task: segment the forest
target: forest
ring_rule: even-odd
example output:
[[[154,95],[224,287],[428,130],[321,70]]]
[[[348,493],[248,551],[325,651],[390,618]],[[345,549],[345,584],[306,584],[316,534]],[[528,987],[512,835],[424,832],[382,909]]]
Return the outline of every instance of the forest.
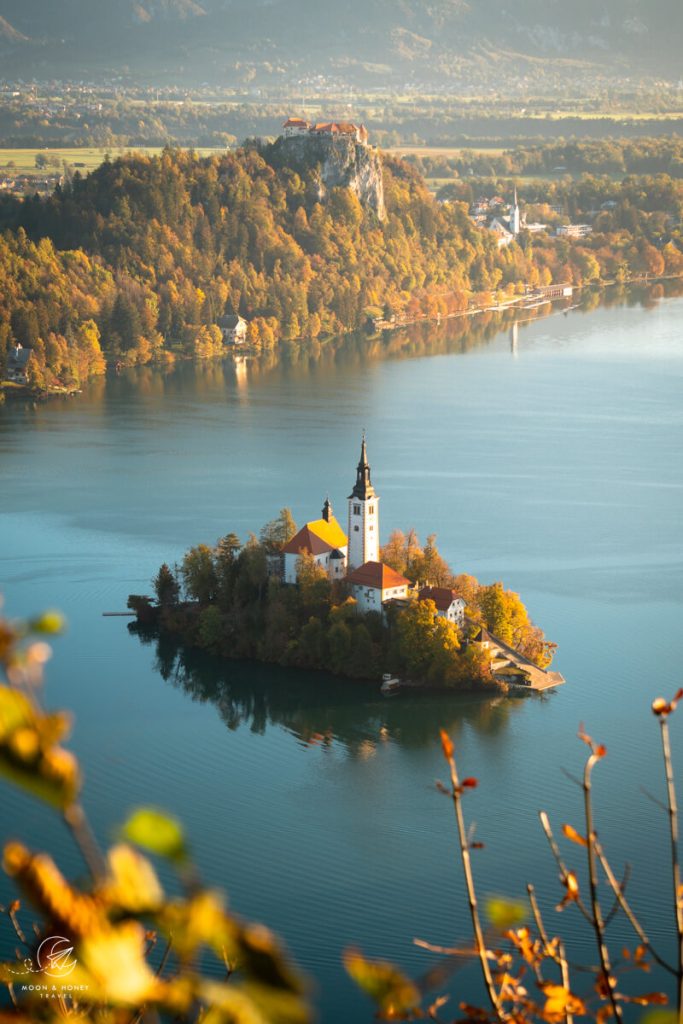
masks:
[[[254,142],[227,154],[201,158],[190,151],[165,150],[159,157],[129,155],[106,163],[84,178],[77,174],[48,197],[0,199],[0,363],[15,343],[32,349],[32,383],[38,387],[79,384],[113,364],[121,367],[221,355],[226,351],[215,321],[225,313],[238,313],[247,319],[250,350],[288,357],[305,341],[314,348],[334,335],[371,327],[376,320],[443,316],[523,293],[527,288],[558,281],[577,285],[683,273],[683,245],[680,232],[683,183],[666,176],[537,185],[520,195],[529,204],[551,201],[553,187],[566,207],[582,217],[588,205],[609,196],[612,206],[596,214],[594,234],[578,241],[522,232],[516,243],[500,249],[493,235],[475,226],[468,214],[468,181],[454,181],[452,194],[434,198],[416,168],[393,156],[382,156],[387,217],[381,221],[348,188],[334,188],[321,195],[319,165],[298,172],[276,163],[271,145]]]
[[[231,532],[212,546],[201,544],[189,549],[178,567],[162,566],[153,581],[155,604],[146,596],[131,595],[128,602],[142,624],[153,624],[187,644],[226,658],[248,658],[306,669],[320,669],[351,678],[378,680],[387,671],[422,685],[446,689],[505,688],[491,673],[489,652],[468,642],[482,624],[544,669],[551,663],[555,647],[530,620],[520,597],[498,582],[483,587],[472,575],[456,575],[440,554],[432,534],[422,546],[414,530],[394,531],[379,557],[413,581],[428,579],[435,585],[452,587],[466,602],[467,621],[464,630],[438,615],[433,601],[415,600],[388,608],[385,616],[377,612],[360,613],[345,581],[332,581],[309,553],[299,555],[296,587],[281,582],[280,554],[285,544],[297,533],[290,510],[285,509],[244,544]]]

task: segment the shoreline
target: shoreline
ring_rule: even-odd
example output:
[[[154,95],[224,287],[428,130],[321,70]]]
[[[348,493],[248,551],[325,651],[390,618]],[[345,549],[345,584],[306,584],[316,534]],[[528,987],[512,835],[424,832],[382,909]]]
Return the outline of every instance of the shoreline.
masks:
[[[480,305],[446,314],[424,315],[374,323],[371,330],[368,323],[337,334],[314,338],[303,335],[294,340],[301,350],[315,341],[323,349],[355,334],[375,340],[383,335],[418,326],[438,325],[451,321],[468,318],[472,320],[486,313],[498,314],[536,310],[543,306],[549,307],[546,312],[524,319],[516,318],[500,331],[510,326],[548,318],[559,313],[565,314],[581,307],[581,300],[565,307],[558,304],[592,293],[598,295],[602,305],[602,297],[610,288],[621,287],[626,288],[662,284],[675,281],[683,282],[683,275],[645,276],[622,282],[613,280],[571,287],[573,295],[545,297],[530,293],[504,300],[496,304]],[[287,354],[281,346],[265,351],[246,344],[229,348],[224,352],[200,360],[188,353],[171,353],[172,359],[165,358],[121,368],[115,361],[108,361],[105,373],[94,375],[82,383],[71,386],[53,386],[43,389],[28,384],[24,385],[9,381],[0,381],[0,405],[7,399],[42,401],[52,398],[77,397],[87,385],[100,378],[108,379],[130,370],[171,368],[177,363],[193,363],[208,365],[237,358],[256,359],[267,356],[275,359],[274,366],[287,362]]]

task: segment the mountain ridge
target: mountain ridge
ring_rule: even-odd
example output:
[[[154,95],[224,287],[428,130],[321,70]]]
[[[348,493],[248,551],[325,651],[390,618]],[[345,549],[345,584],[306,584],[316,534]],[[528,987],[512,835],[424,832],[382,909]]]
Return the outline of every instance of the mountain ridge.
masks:
[[[604,0],[597,4],[582,0],[563,5],[559,0],[519,0],[513,9],[500,8],[494,0],[391,0],[349,0],[342,9],[330,1],[317,3],[312,0],[129,0],[62,0],[46,9],[42,0],[0,0],[0,14],[11,31],[0,35],[22,52],[31,38],[42,42],[40,61],[45,68],[65,57],[75,62],[75,70],[99,63],[110,72],[121,62],[137,72],[178,69],[179,76],[203,72],[212,79],[245,64],[276,66],[306,75],[339,73],[341,60],[349,78],[363,74],[395,80],[409,76],[433,79],[452,77],[457,62],[471,60],[488,47],[493,62],[505,53],[519,54],[522,60],[580,60],[610,68],[683,76],[680,40],[683,33],[683,5],[671,0]]]

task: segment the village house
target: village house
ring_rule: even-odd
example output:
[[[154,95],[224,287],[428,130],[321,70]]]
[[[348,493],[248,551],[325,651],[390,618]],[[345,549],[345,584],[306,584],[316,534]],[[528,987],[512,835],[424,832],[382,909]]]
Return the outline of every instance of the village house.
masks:
[[[555,232],[557,236],[562,236],[570,238],[582,238],[592,233],[593,229],[591,225],[587,224],[569,224],[567,225],[558,225]]]
[[[426,585],[420,589],[418,596],[419,601],[432,600],[437,608],[437,615],[446,619],[462,629],[464,625],[465,607],[465,601],[453,590],[449,588]]]
[[[32,353],[31,349],[25,348],[18,344],[9,350],[7,357],[7,363],[5,375],[5,381],[23,385],[29,384],[29,374],[28,369]]]
[[[409,595],[410,581],[388,566],[378,561],[368,561],[350,573],[347,578],[353,596],[357,602],[358,609],[363,612],[382,612],[385,604],[391,601],[407,599]]]
[[[500,197],[496,196],[489,200],[481,196],[472,206],[470,212],[473,221],[480,226],[485,226],[497,236],[497,243],[499,248],[509,245],[520,232],[524,224],[521,216],[516,187],[515,186],[513,201],[509,207],[507,215],[503,214],[504,200]]]
[[[218,318],[217,325],[221,331],[224,340],[227,344],[240,345],[245,343],[247,335],[247,330],[248,326],[247,321],[240,316],[235,314],[228,314]]]

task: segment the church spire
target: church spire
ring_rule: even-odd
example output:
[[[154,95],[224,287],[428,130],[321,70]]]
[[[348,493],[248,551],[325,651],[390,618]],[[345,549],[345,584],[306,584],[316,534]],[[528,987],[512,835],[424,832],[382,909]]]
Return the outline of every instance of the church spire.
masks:
[[[322,519],[328,523],[332,520],[333,516],[333,512],[329,496],[326,496],[322,511]]]
[[[371,481],[371,473],[367,455],[367,449],[365,435],[363,431],[360,459],[357,468],[357,475],[356,482],[350,497],[355,497],[361,500],[366,500],[374,496],[374,491]]]

